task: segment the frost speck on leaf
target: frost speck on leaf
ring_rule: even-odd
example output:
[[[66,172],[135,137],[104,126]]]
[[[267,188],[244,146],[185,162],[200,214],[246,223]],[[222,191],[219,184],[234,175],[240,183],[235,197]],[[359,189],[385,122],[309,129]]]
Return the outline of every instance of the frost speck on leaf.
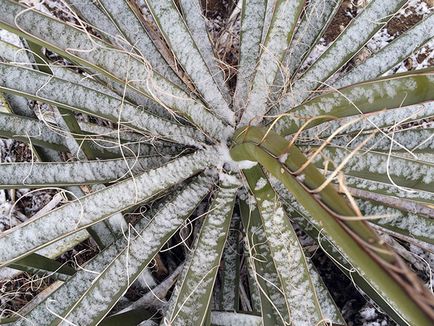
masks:
[[[265,187],[267,183],[267,180],[263,178],[260,178],[257,182],[254,190],[257,191],[258,191]]]

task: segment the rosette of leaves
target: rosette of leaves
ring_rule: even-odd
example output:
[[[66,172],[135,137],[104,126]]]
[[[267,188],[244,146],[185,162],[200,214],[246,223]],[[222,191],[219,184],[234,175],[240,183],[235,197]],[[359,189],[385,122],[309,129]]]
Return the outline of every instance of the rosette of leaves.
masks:
[[[10,0],[0,0],[0,28],[17,35],[21,43],[0,42],[0,89],[4,103],[0,118],[0,136],[28,143],[35,159],[28,163],[1,163],[0,168],[1,188],[57,189],[67,197],[62,204],[0,234],[0,266],[48,276],[59,281],[20,311],[1,321],[17,325],[75,325],[160,323],[168,325],[340,325],[346,323],[299,240],[299,231],[308,234],[353,283],[399,325],[432,325],[434,321],[434,300],[431,292],[396,251],[397,240],[433,252],[433,140],[429,122],[433,115],[434,79],[432,67],[398,74],[390,70],[434,37],[433,18],[431,14],[363,60],[353,60],[407,1],[371,0],[315,61],[307,60],[335,16],[342,1],[304,0],[243,0],[235,10],[240,17],[240,52],[235,89],[230,89],[209,37],[199,0],[147,0],[140,3],[124,0],[69,0],[62,4],[68,15],[62,19],[40,10],[41,2],[32,7]],[[185,259],[173,290],[154,288],[151,295],[160,296],[160,305],[149,305],[149,294],[121,309],[118,304],[135,280],[154,262],[156,256],[175,247],[184,247]],[[90,236],[98,244],[100,252],[84,265],[72,267],[61,263],[54,258]],[[156,203],[133,227],[124,218],[147,203]],[[28,100],[38,104],[39,110],[29,109]],[[48,112],[40,109],[42,104],[50,106]]]

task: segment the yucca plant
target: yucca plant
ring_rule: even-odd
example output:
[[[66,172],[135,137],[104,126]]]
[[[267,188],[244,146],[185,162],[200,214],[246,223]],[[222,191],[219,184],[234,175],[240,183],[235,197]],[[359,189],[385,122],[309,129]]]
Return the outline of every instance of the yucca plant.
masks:
[[[18,43],[0,40],[0,88],[4,110],[0,114],[0,136],[26,142],[32,150],[33,162],[0,164],[0,182],[3,189],[31,188],[27,196],[42,189],[53,189],[63,196],[56,205],[0,234],[0,266],[48,277],[55,282],[19,312],[4,312],[2,322],[17,325],[131,325],[160,323],[166,325],[345,325],[342,315],[298,238],[309,236],[368,298],[400,325],[432,325],[434,321],[434,296],[407,264],[413,262],[404,247],[411,245],[433,254],[434,234],[433,212],[434,170],[432,152],[434,144],[430,124],[434,111],[434,77],[432,67],[398,74],[390,70],[434,37],[434,15],[430,15],[363,60],[356,60],[369,40],[407,3],[401,0],[371,0],[315,61],[307,60],[332,21],[342,1],[336,0],[243,0],[233,13],[241,17],[240,50],[236,87],[230,88],[210,40],[199,0],[97,0],[69,0],[57,3],[65,10],[56,16],[42,10],[44,1],[30,6],[13,0],[0,0],[0,28],[21,38]],[[167,278],[134,302],[125,303],[124,295],[137,279],[155,265],[163,266],[164,254],[178,249],[179,260],[172,259]],[[85,264],[64,264],[55,258],[90,237],[101,251]],[[133,227],[129,216],[139,216]]]

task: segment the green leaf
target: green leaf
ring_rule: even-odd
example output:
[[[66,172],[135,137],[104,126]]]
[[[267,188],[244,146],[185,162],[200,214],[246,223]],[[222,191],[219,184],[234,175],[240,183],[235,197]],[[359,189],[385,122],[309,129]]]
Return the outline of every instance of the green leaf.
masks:
[[[262,321],[260,317],[255,315],[242,313],[227,312],[219,311],[211,311],[211,325],[220,326],[258,326],[262,325],[261,321]]]
[[[240,275],[240,217],[237,213],[233,214],[227,239],[222,258],[223,264],[221,299],[221,309],[228,311],[232,310],[237,311],[239,310],[239,297]]]
[[[262,222],[262,226],[265,236],[281,285],[279,288],[283,293],[289,315],[289,320],[283,320],[283,324],[290,324],[301,323],[314,325],[320,323],[323,319],[319,304],[318,299],[311,280],[305,256],[296,234],[290,223],[288,218],[284,212],[277,195],[269,183],[267,177],[260,167],[255,166],[249,169],[243,170],[243,172],[249,185],[250,191],[254,194]]]
[[[359,199],[355,201],[364,215],[372,217],[372,222],[382,227],[393,231],[419,240],[427,243],[434,244],[434,220],[429,216],[424,216],[421,214],[417,214],[411,211],[412,210],[407,211],[388,206],[375,201]],[[427,210],[433,213],[431,208],[431,211],[427,205]]]
[[[379,111],[417,104],[428,101],[434,100],[434,81],[433,74],[434,70],[430,68],[413,72],[409,72],[349,86],[341,89],[328,92],[292,109],[282,116],[275,124],[275,131],[283,135],[293,134],[299,130],[309,119],[315,118],[307,124],[310,128],[332,119],[371,113]],[[394,113],[390,112],[389,116]]]
[[[35,253],[21,259],[15,263],[11,264],[9,267],[33,274],[37,274],[43,276],[49,275],[53,278],[59,280],[65,281],[70,276],[75,273],[75,269],[69,266],[54,260]]]
[[[391,139],[391,135],[398,136],[401,131],[398,127],[402,122],[409,123],[419,123],[424,119],[434,117],[434,101],[404,107],[399,107],[392,110],[384,110],[373,112],[370,114],[366,114],[362,117],[350,116],[322,123],[312,128],[308,125],[305,130],[300,135],[300,139],[325,139],[331,136],[336,131],[340,132],[330,141],[334,142],[339,141],[340,137],[348,137],[353,136],[353,142],[365,133],[375,132],[379,129],[385,129],[378,133],[378,138]],[[398,145],[394,140],[393,152],[404,150],[403,147]],[[402,139],[399,141],[404,141],[410,149],[415,145],[408,145],[411,143],[409,139]],[[414,132],[424,132],[419,127]],[[427,145],[432,144],[428,138]]]
[[[242,109],[244,109],[247,104],[248,94],[250,90],[250,86],[255,75],[255,70],[261,49],[261,38],[263,30],[263,25],[265,14],[267,4],[271,2],[271,0],[266,1],[260,0],[242,0],[240,38],[240,54],[235,93],[233,97],[234,101],[233,106],[235,111]]]
[[[321,277],[313,264],[309,258],[307,261],[310,277],[312,281],[316,294],[317,294],[322,314],[323,314],[325,323],[330,322],[334,324],[342,325],[346,325],[345,319],[343,317],[328,289],[322,280]]]
[[[145,0],[160,30],[180,64],[189,76],[197,88],[201,96],[218,117],[229,124],[234,124],[234,117],[217,84],[216,84],[198,46],[195,44],[194,40],[189,31],[187,26],[173,0]]]
[[[4,163],[0,163],[0,183],[3,188],[12,188],[73,185],[94,184],[108,183],[114,181],[131,176],[131,173],[135,175],[149,169],[158,167],[168,160],[161,157],[149,157],[147,158],[106,160],[66,162]]]
[[[148,61],[151,66],[160,74],[178,86],[182,87],[182,83],[163,56],[158,50],[144,25],[139,9],[134,7],[134,4],[125,0],[116,1],[104,0],[99,0],[98,3],[107,14],[127,41],[121,41],[121,47],[136,52],[139,56]],[[113,37],[120,32],[110,35],[105,35],[111,39],[113,44],[119,43],[119,40]],[[100,22],[96,21],[97,17],[88,17],[92,23],[98,26]],[[84,5],[80,4],[83,12],[89,4]],[[79,1],[72,1],[76,3]],[[104,33],[106,31],[103,27]]]
[[[146,201],[168,188],[188,178],[209,166],[212,153],[202,151],[191,155],[179,158],[163,166],[121,182],[73,201],[44,215],[35,220],[20,225],[0,235],[0,258],[1,266],[10,263],[66,236],[105,219],[119,212]]]
[[[308,213],[286,189],[284,185],[279,182],[273,182],[273,186],[278,190],[280,197],[284,204],[285,210],[292,220],[298,224],[302,229],[305,232],[320,245],[321,249],[329,256],[334,264],[353,282],[380,307],[384,311],[399,324],[406,325],[408,324],[399,314],[391,304],[388,298],[383,296],[373,288],[371,284],[361,274],[357,273],[343,253],[335,246],[328,236],[328,235],[320,225],[316,225]]]
[[[17,46],[6,41],[2,39],[0,39],[0,56],[1,60],[0,61],[4,61],[13,62],[24,64],[30,64],[29,56],[27,51],[23,48]]]
[[[371,0],[364,9],[346,28],[328,48],[303,74],[291,87],[291,91],[282,99],[280,106],[270,112],[272,114],[278,114],[284,112],[289,108],[298,105],[310,95],[310,92],[321,86],[327,79],[342,67],[359,51],[374,34],[381,29],[406,2],[406,0]]]
[[[373,197],[377,194],[389,196],[396,198],[397,200],[402,199],[406,199],[424,204],[430,204],[434,202],[434,194],[430,192],[421,191],[413,192],[408,191],[408,189],[396,187],[395,185],[388,183],[383,183],[355,177],[349,176],[345,176],[345,184],[352,189],[350,191],[363,191],[364,193],[369,192]]]
[[[232,157],[236,160],[255,160],[262,164],[272,175],[280,180],[293,194],[299,203],[307,209],[315,223],[322,228],[340,251],[344,253],[356,271],[362,274],[379,295],[388,298],[390,306],[397,311],[401,317],[411,324],[431,325],[431,309],[424,303],[432,301],[432,294],[414,277],[410,276],[411,272],[405,264],[378,236],[368,225],[338,193],[330,184],[324,184],[325,179],[315,167],[310,164],[305,164],[307,159],[296,147],[292,146],[283,138],[272,132],[266,133],[265,129],[250,127],[239,131],[236,136],[237,141],[245,141],[231,150]],[[304,164],[303,171],[297,176],[293,173],[300,169]],[[409,289],[408,284],[412,285]]]
[[[76,63],[85,65],[111,79],[127,87],[138,92],[152,100],[157,102],[179,114],[184,116],[215,139],[224,139],[227,134],[225,125],[207,110],[205,106],[191,97],[181,89],[154,71],[146,64],[129,53],[118,50],[82,31],[72,26],[21,5],[11,0],[0,0],[0,27],[10,31],[55,52]],[[64,37],[56,37],[60,32]],[[125,80],[130,81],[125,84]]]
[[[153,135],[181,142],[182,143],[192,145],[197,144],[196,138],[200,141],[203,137],[201,134],[191,128],[175,124],[148,113],[143,110],[139,110],[131,104],[123,103],[121,99],[117,99],[89,88],[31,69],[19,67],[13,65],[0,63],[0,75],[4,76],[0,79],[0,90],[20,95],[45,102],[51,104],[70,110],[78,111],[106,119],[116,123],[126,125],[138,131],[147,131]]]
[[[209,308],[213,287],[220,263],[231,220],[235,197],[239,184],[236,180],[223,180],[219,190],[204,221],[197,238],[194,250],[186,264],[183,276],[176,288],[170,303],[165,319],[170,324],[197,325],[202,325],[207,311]]]
[[[259,214],[257,207],[251,207],[244,201],[240,201],[240,206],[241,216],[246,234],[247,262],[252,271],[252,286],[257,286],[260,299],[260,308],[263,325],[285,325],[289,320],[289,313],[284,294],[281,290],[281,281],[277,272],[263,228],[263,223]],[[250,198],[249,202],[254,199]]]
[[[427,18],[424,19],[388,44],[383,48],[369,57],[364,62],[357,66],[333,83],[333,87],[339,88],[372,79],[380,76],[412,54],[417,49],[434,37],[434,32],[432,27],[434,24],[434,14],[429,14]]]
[[[100,8],[98,3],[92,1],[74,0],[65,0],[68,4],[79,17],[83,19],[99,32],[103,38],[109,39],[114,38],[119,34],[119,32],[115,24],[111,20]]]
[[[308,2],[305,12],[300,21],[292,42],[291,45],[287,50],[283,60],[284,68],[285,79],[293,78],[295,73],[302,63],[312,50],[314,46],[328,27],[332,19],[341,5],[342,0],[332,0],[330,1],[316,0]]]
[[[391,150],[394,155],[406,157],[411,157],[417,160],[424,161],[424,153],[428,154],[434,150],[434,141],[433,137],[434,133],[434,128],[408,129],[395,130],[392,128],[387,130],[375,137],[371,135],[377,131],[375,130],[364,130],[363,133],[356,135],[354,133],[336,136],[331,142],[332,146],[341,147],[346,147],[355,148],[359,145],[363,146],[363,150],[367,149],[372,151],[383,152],[388,152]],[[391,143],[393,140],[393,146]]]
[[[219,65],[218,60],[214,54],[213,45],[212,45],[207,31],[207,27],[204,15],[202,11],[202,3],[198,0],[179,0],[179,6],[183,14],[184,19],[192,38],[209,70],[210,73],[222,95],[228,104],[232,101],[228,88],[225,82],[223,72]]]
[[[421,190],[433,193],[434,189],[434,164],[413,159],[409,159],[391,154],[372,151],[360,151],[350,156],[351,151],[353,150],[339,147],[326,146],[321,152],[323,158],[318,158],[315,164],[319,167],[324,167],[325,160],[329,159],[327,166],[328,170],[335,170],[341,163],[346,162],[343,168],[345,174],[351,176],[407,188],[411,191]]]
[[[142,309],[137,309],[135,310],[131,310],[124,313],[117,314],[115,315],[109,316],[103,319],[98,325],[105,326],[116,326],[120,325],[127,326],[138,326],[141,322],[150,320],[154,317],[158,316],[156,312],[148,310]]]
[[[56,126],[52,126],[47,122],[42,122],[36,119],[4,113],[0,112],[0,137],[9,138],[17,140],[34,145],[40,146],[36,151],[37,156],[45,155],[47,160],[60,160],[59,156],[53,154],[56,152],[41,151],[40,148],[64,152],[68,151],[65,141],[65,136],[68,132]],[[98,158],[107,159],[123,157],[140,156],[162,156],[166,155],[170,156],[179,155],[180,151],[180,147],[172,144],[169,147],[167,143],[156,141],[151,144],[142,142],[143,140],[132,142],[119,141],[118,139],[105,139],[93,134],[84,133],[83,135],[77,135],[79,140],[89,138],[94,139],[94,142],[90,143],[92,149],[96,154]]]
[[[61,136],[53,131],[49,129],[49,127],[36,119],[18,116],[0,112],[0,137],[16,139],[17,140],[27,143],[31,142],[32,144],[59,151],[66,151],[67,149]]]
[[[132,100],[135,103],[139,103],[141,109],[144,108],[151,113],[170,120],[175,120],[171,114],[160,105],[146,97],[123,86],[122,85],[91,71],[86,74],[75,72],[66,66],[60,66],[53,64],[44,55],[40,57],[46,61],[39,60],[41,65],[34,67],[48,67],[56,77],[75,83],[116,98],[121,99],[124,103]],[[0,40],[0,55],[5,61],[14,63],[17,61],[28,64],[30,68],[31,62],[35,61],[34,59],[30,62],[28,57],[33,55],[28,50],[24,51],[24,49]],[[91,7],[84,10],[87,14],[95,14],[94,9],[95,5],[91,3],[80,1],[80,5],[87,7],[87,3]],[[30,113],[29,117],[35,117],[34,113],[28,107],[27,100],[23,98],[25,102],[23,104],[25,111]],[[93,17],[101,21],[99,14]],[[109,31],[106,25],[104,31]],[[107,86],[102,85],[104,82],[108,84]],[[32,56],[38,58],[38,55]]]
[[[33,323],[43,325],[60,322],[60,316],[75,324],[94,325],[99,323],[149,263],[162,247],[172,236],[190,215],[195,208],[209,191],[212,185],[212,180],[207,177],[200,177],[179,193],[170,201],[163,204],[151,221],[144,219],[136,225],[137,235],[133,229],[126,237],[122,237],[89,262],[50,297],[48,301],[41,303],[25,317]],[[23,318],[22,323],[27,323]]]
[[[303,8],[304,1],[300,0],[277,0],[274,9],[272,18],[263,46],[256,68],[245,110],[241,119],[241,124],[246,126],[254,117],[259,117],[266,113],[267,109],[266,105],[269,97],[274,80],[280,69],[280,63],[284,55],[285,50],[291,42],[296,24]]]

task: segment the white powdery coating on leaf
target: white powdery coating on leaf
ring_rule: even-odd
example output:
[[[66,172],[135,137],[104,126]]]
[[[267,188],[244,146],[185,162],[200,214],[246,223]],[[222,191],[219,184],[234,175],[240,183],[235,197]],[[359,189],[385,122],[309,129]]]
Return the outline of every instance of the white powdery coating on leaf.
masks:
[[[278,201],[263,200],[259,205],[261,216],[264,222],[264,229],[276,268],[282,282],[282,287],[289,305],[290,315],[291,320],[294,325],[314,325],[322,319],[318,307],[318,303],[309,277],[305,259],[303,252],[296,235],[290,224],[288,219]]]
[[[210,302],[211,292],[212,288],[219,266],[232,215],[233,205],[238,187],[238,185],[224,184],[215,199],[200,231],[194,252],[186,268],[182,282],[175,291],[169,314],[167,318],[176,325],[190,325],[202,322],[207,308]]]
[[[383,99],[390,98],[391,100],[402,99],[400,102],[405,101],[406,95],[401,90],[415,91],[417,88],[417,76],[413,77],[409,76],[400,78],[390,79],[375,82],[367,82],[344,90],[325,94],[321,97],[309,101],[292,111],[290,116],[285,116],[276,123],[275,128],[278,133],[288,128],[292,131],[297,130],[307,121],[311,118],[322,115],[338,115],[353,116],[361,114],[361,110],[357,104],[361,105],[365,105],[365,114],[371,113],[367,110],[379,110],[385,107],[367,107],[366,103],[372,104],[378,99]],[[390,119],[393,114],[389,113],[386,117]],[[430,75],[425,75],[428,80]],[[344,109],[344,113],[340,112]]]
[[[327,288],[323,282],[320,275],[319,275],[310,259],[308,259],[307,262],[311,279],[318,297],[318,300],[320,304],[322,314],[325,319],[337,324],[346,324],[342,317],[334,301]]]
[[[92,89],[98,92],[103,93],[116,98],[120,99],[121,97],[114,91],[110,88],[99,82],[94,79],[94,76],[85,72],[82,74],[76,72],[70,69],[66,66],[51,65],[50,68],[53,73],[53,75],[61,79],[77,84],[79,84],[87,88]],[[128,102],[125,100],[124,98],[124,102]]]
[[[107,15],[101,11],[95,3],[91,1],[85,0],[68,0],[68,4],[72,7],[75,12],[85,19],[88,23],[97,28],[99,32],[103,32],[103,35],[107,37],[114,37],[118,36],[119,32],[116,27]]]
[[[406,191],[393,185],[364,179],[350,176],[346,176],[346,184],[352,187],[356,188],[384,194],[398,197],[412,199],[426,202],[430,202],[434,201],[434,195],[431,193],[423,191],[412,192]]]
[[[201,151],[188,156],[184,156],[161,167],[117,184],[74,201],[38,218],[31,223],[22,225],[3,234],[0,238],[0,262],[6,262],[44,246],[69,234],[84,228],[127,208],[131,207],[149,198],[164,189],[182,181],[213,163],[215,159],[215,153],[209,150],[205,152]],[[8,248],[14,248],[13,252]]]
[[[367,115],[365,115],[365,119],[353,123],[344,130],[345,133],[357,132],[363,129],[368,130],[376,128],[383,128],[397,124],[403,121],[410,121],[417,120],[434,115],[434,102],[429,102],[421,104],[398,108],[390,110],[381,111]],[[352,116],[323,123],[321,125],[308,129],[301,134],[301,138],[307,138],[314,139],[318,137],[322,137],[324,138],[330,136],[335,130],[351,121],[354,121],[355,117]]]
[[[203,135],[190,128],[178,125],[147,113],[128,103],[125,103],[121,100],[77,84],[29,69],[19,68],[9,65],[0,65],[0,73],[3,77],[0,80],[0,87],[4,87],[12,89],[35,96],[43,100],[50,101],[54,104],[58,103],[68,107],[117,122],[128,125],[140,130],[144,130],[161,137],[166,137],[185,144],[193,145],[197,142],[193,139],[203,140]]]
[[[15,44],[2,40],[1,33],[0,36],[0,58],[7,62],[12,62],[16,64],[20,64],[27,65],[29,64],[29,58],[27,54],[27,52],[22,49],[21,45],[17,46]],[[2,31],[4,30],[0,30],[0,34]]]
[[[239,266],[238,259],[240,254],[238,245],[239,239],[240,216],[237,214],[233,214],[227,239],[223,253],[222,261],[224,262],[223,277],[222,300],[221,306],[223,310],[227,310],[228,311],[234,309],[237,305],[236,299],[239,289],[239,285],[237,281],[237,274]]]
[[[279,195],[279,198],[282,202],[284,206],[285,210],[291,218],[291,219],[300,224],[303,225],[305,230],[316,230],[312,232],[318,233],[321,229],[321,239],[331,241],[328,237],[322,226],[319,221],[309,214],[305,207],[299,204],[293,194],[289,192],[283,184],[279,180],[272,176],[269,179],[273,187]],[[349,261],[348,257],[342,252],[342,249],[339,249],[339,253],[348,261]],[[336,251],[339,246],[335,243],[333,243],[332,251]]]
[[[332,15],[337,9],[340,2],[339,0],[331,0],[327,1],[323,0],[314,0],[309,2],[306,13],[297,29],[292,43],[286,54],[283,62],[286,67],[288,76],[292,76],[294,72],[298,67],[304,57],[312,48],[317,37],[329,21]]]
[[[394,150],[398,150],[404,154],[410,154],[404,151],[403,147],[409,150],[417,149],[418,150],[425,150],[434,149],[434,143],[433,128],[428,128],[426,129],[414,129],[385,132],[388,136],[387,138],[384,134],[377,134],[379,136],[367,141],[367,139],[372,134],[360,135],[356,138],[352,135],[344,135],[333,139],[332,144],[340,147],[344,147],[350,144],[350,147],[354,148],[366,140],[364,147],[376,151],[388,151],[391,147],[391,139],[392,137],[394,142],[392,148]],[[417,158],[418,153],[414,153]]]
[[[168,107],[177,109],[180,111],[185,113],[195,125],[202,129],[208,134],[215,139],[225,141],[227,140],[229,135],[233,134],[233,127],[227,126],[207,109],[201,102],[189,96],[180,89],[169,84],[164,79],[155,77],[152,85],[146,85],[151,88],[151,90],[157,100],[161,102]]]
[[[62,146],[64,144],[64,140],[62,136],[48,129],[46,125],[38,120],[16,116],[9,114],[0,113],[0,126],[1,124],[0,135],[9,138],[18,138],[23,139],[26,143],[29,139],[35,139],[40,140],[49,144],[58,145]]]
[[[117,259],[113,261],[93,283],[93,287],[86,295],[77,307],[70,314],[66,316],[68,320],[80,325],[89,325],[95,320],[99,321],[122,295],[126,286],[137,278],[155,255],[181,225],[208,191],[210,178],[206,178],[204,183],[199,182],[189,186],[187,190],[182,192],[171,204],[166,206],[156,214],[151,222],[139,236],[130,241],[129,246],[118,255]],[[91,312],[88,310],[92,307]]]
[[[256,64],[259,56],[260,51],[261,37],[264,18],[266,1],[260,0],[250,0],[245,2],[245,6],[242,7],[243,12],[241,20],[241,25],[240,36],[241,40],[239,66],[237,76],[237,83],[234,98],[234,107],[235,111],[245,108],[248,93],[255,71]]]
[[[277,0],[266,0],[268,1],[263,1],[264,4],[266,4],[265,15],[261,21],[263,20],[263,24],[261,42],[262,43],[264,44],[269,30],[274,13],[276,6]],[[247,7],[251,6],[250,2]]]
[[[346,165],[344,169],[350,175],[369,172],[384,177],[389,173],[391,179],[398,183],[398,180],[406,180],[419,181],[416,183],[428,185],[434,183],[434,166],[431,164],[402,158],[395,156],[390,156],[388,164],[388,155],[383,153],[373,152],[369,152],[361,154],[356,154]],[[333,163],[337,165],[344,160],[349,153],[349,150],[335,147],[331,149],[324,149],[323,153],[329,157]]]
[[[286,1],[279,1],[276,5],[272,21],[259,60],[256,70],[251,90],[249,94],[248,103],[240,122],[245,125],[251,120],[256,117],[260,117],[267,112],[267,103],[269,96],[271,87],[280,68],[280,63],[283,57],[285,51],[289,43],[292,38],[292,34],[304,2],[299,0],[290,0]]]
[[[434,15],[430,15],[430,16],[409,30],[385,47],[370,57],[363,63],[356,67],[333,84],[333,87],[339,88],[378,77],[409,56],[413,51],[421,46],[427,41],[434,36]]]
[[[66,185],[71,184],[103,183],[117,179],[130,176],[130,173],[137,174],[151,168],[155,168],[168,160],[161,157],[149,157],[151,158],[127,159],[121,159],[101,161],[74,162],[66,163],[53,162],[47,163],[22,163],[0,164],[0,183],[5,186],[13,186],[62,184]]]
[[[15,46],[20,48],[22,47],[22,43],[20,39],[17,35],[7,31],[7,30],[0,29],[0,40],[11,44]]]
[[[216,84],[199,50],[193,40],[180,14],[172,0],[146,0],[166,40],[169,44],[177,59],[194,83],[204,99],[210,106],[213,111],[226,122],[230,124],[234,124],[234,116],[223,96]]]
[[[211,321],[212,325],[231,326],[258,326],[262,325],[262,320],[259,316],[238,313],[222,312],[213,311],[211,314]]]
[[[291,214],[291,219],[303,226],[304,230],[310,231],[314,234],[317,234],[318,239],[321,239],[323,246],[327,248],[328,253],[333,255],[338,261],[341,264],[349,270],[354,267],[359,274],[363,277],[365,277],[364,271],[357,267],[350,265],[350,260],[341,247],[334,242],[332,238],[329,237],[328,232],[324,230],[323,225],[320,225],[317,220],[306,211],[304,207],[299,204],[294,197],[285,187],[280,181],[271,176],[270,180],[273,186],[277,191],[281,197],[281,199],[285,199],[285,209],[289,210]],[[382,291],[380,286],[370,279],[369,282],[370,286],[382,296],[386,300],[391,304],[394,309],[398,309],[393,301]]]
[[[111,19],[113,19],[119,28],[128,40],[130,44],[126,44],[118,39],[116,43],[120,43],[120,46],[128,51],[132,49],[137,49],[140,55],[145,60],[149,62],[153,69],[172,82],[179,85],[181,83],[179,79],[160,53],[149,36],[146,30],[129,6],[127,1],[123,0],[118,1],[106,0],[99,0],[99,2],[110,15]]]
[[[357,52],[375,32],[379,30],[390,17],[390,15],[396,12],[402,5],[404,1],[394,1],[372,0],[363,11],[346,29],[318,60],[304,73],[302,77],[293,84],[290,92],[283,99],[278,113],[284,112],[289,108],[299,104],[308,96],[310,91],[321,85],[321,82],[326,80]]]
[[[262,307],[272,306],[272,315],[262,316],[264,320],[279,321],[283,319],[286,323],[290,323],[288,307],[286,303],[285,296],[279,289],[281,288],[281,281],[277,272],[275,266],[270,250],[264,230],[261,219],[254,219],[250,218],[247,226],[246,243],[249,256],[249,262],[252,279],[256,281],[258,289]],[[249,206],[250,212],[256,212],[256,201],[253,196],[249,196],[247,202]],[[255,201],[252,207],[250,203],[249,199]]]
[[[36,253],[53,259],[59,256],[69,250],[73,249],[77,245],[81,243],[85,240],[89,238],[89,234],[86,230],[82,230],[64,238],[56,242],[37,251]]]
[[[177,86],[150,69],[150,67],[129,54],[110,47],[89,34],[56,20],[51,19],[36,11],[28,10],[16,3],[10,2],[4,6],[0,7],[0,21],[15,28],[19,28],[50,44],[61,51],[65,51],[74,55],[94,66],[106,75],[114,76],[121,82],[129,81],[127,88],[136,90],[145,96],[175,111],[188,117],[194,123],[203,129],[212,137],[220,140],[227,136],[226,127],[223,122],[207,111],[206,107],[198,101],[192,98]],[[60,34],[64,37],[56,37]]]
[[[390,228],[393,230],[396,228],[402,230],[410,235],[410,236],[421,237],[432,240],[434,239],[434,224],[432,219],[422,217],[410,212],[406,212],[370,201],[364,200],[357,200],[357,203],[362,212],[367,216],[381,216],[381,218],[373,221],[375,223],[386,228]]]
[[[213,78],[222,94],[227,102],[230,104],[231,100],[228,89],[225,84],[224,75],[218,64],[217,59],[215,56],[206,27],[205,17],[202,12],[202,6],[200,0],[181,0],[179,3],[184,14],[183,16],[188,26],[190,33],[206,64]]]
[[[240,180],[237,175],[229,174],[223,172],[219,172],[221,173],[218,173],[218,177],[219,181],[223,184],[236,184],[240,183]]]
[[[80,304],[68,319],[77,319],[77,323],[90,324],[94,316],[110,308],[110,302],[115,295],[119,296],[119,288],[126,285],[129,277],[131,284],[157,252],[184,221],[186,217],[182,214],[188,214],[208,192],[211,186],[211,178],[199,178],[198,182],[194,182],[176,196],[174,200],[164,205],[161,209],[148,224],[147,218],[135,226],[140,235],[133,238],[128,242],[127,238],[122,237],[85,265],[84,269],[79,271],[66,283],[50,297],[51,301],[40,304],[26,317],[37,325],[55,321],[56,317],[52,312],[64,316],[75,302],[79,299],[92,284],[98,284]],[[18,325],[26,325],[26,320],[22,319]]]

